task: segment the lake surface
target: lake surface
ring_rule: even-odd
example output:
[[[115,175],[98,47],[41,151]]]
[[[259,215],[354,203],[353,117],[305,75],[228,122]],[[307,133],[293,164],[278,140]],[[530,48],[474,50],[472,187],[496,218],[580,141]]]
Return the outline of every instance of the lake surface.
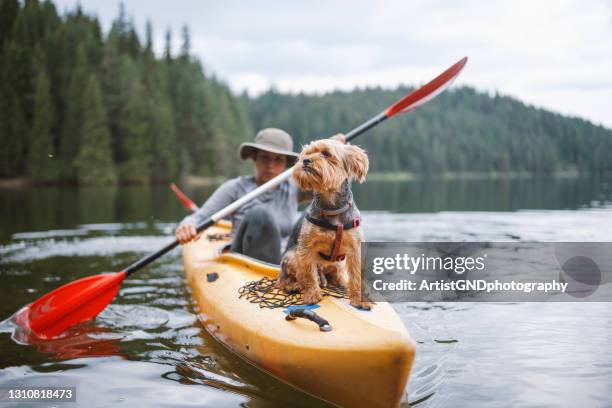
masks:
[[[14,327],[8,320],[0,324],[0,388],[17,385],[76,386],[79,406],[95,407],[112,405],[165,407],[191,406],[236,407],[327,406],[320,401],[300,393],[237,358],[207,334],[198,321],[182,269],[179,249],[125,281],[116,300],[92,323],[84,325],[60,340],[25,346],[10,338]],[[418,345],[417,356],[404,400],[420,407],[525,406],[612,406],[612,309],[608,303],[403,303],[394,305]],[[116,271],[167,243],[177,221],[186,213],[166,186],[82,189],[60,188],[0,190],[0,321],[8,318],[18,309],[56,287],[75,279],[105,271]],[[356,199],[365,216],[363,222],[367,239],[385,241],[612,241],[612,179],[519,179],[487,181],[370,182],[354,187]],[[199,203],[213,190],[209,188],[185,188],[189,196]]]

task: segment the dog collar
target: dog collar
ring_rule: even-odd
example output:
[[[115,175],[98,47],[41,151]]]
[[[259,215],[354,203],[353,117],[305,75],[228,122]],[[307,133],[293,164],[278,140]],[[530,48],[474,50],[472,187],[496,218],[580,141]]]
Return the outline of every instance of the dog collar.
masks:
[[[358,217],[350,221],[343,224],[333,224],[328,221],[324,219],[320,219],[313,217],[309,214],[306,214],[306,219],[310,222],[320,227],[330,230],[337,231],[338,227],[342,227],[342,230],[349,230],[356,227],[360,226],[360,218]]]
[[[319,213],[321,217],[329,216],[333,216],[341,214],[349,210],[352,206],[352,201],[349,202],[343,206],[336,209],[324,209],[320,207],[319,208]]]

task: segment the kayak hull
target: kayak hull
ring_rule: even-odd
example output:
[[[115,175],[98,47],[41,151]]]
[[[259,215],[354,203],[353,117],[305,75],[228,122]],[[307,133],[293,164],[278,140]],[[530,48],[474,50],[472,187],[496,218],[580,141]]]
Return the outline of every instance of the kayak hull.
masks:
[[[277,378],[307,393],[336,405],[348,407],[397,407],[403,395],[414,358],[416,346],[399,318],[388,303],[377,302],[372,311],[364,311],[351,307],[348,300],[325,296],[314,312],[327,319],[333,328],[330,332],[320,331],[318,325],[305,319],[285,320],[286,312],[283,308],[266,309],[239,297],[238,290],[247,283],[266,277],[276,278],[279,269],[238,254],[218,254],[227,241],[217,237],[229,231],[227,226],[217,226],[208,230],[201,239],[183,247],[183,259],[187,278],[200,311],[199,317],[208,332],[232,351]]]

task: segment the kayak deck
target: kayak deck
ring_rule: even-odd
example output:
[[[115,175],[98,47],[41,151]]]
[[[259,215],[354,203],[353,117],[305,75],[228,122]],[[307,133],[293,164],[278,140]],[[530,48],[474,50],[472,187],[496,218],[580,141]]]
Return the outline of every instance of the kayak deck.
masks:
[[[263,277],[275,278],[279,271],[277,267],[256,261],[243,255],[231,253],[217,254],[230,240],[217,238],[229,232],[227,225],[218,225],[206,231],[202,239],[183,246],[183,259],[188,281],[200,311],[199,316],[207,331],[234,352],[279,379],[319,398],[340,406],[359,406],[380,407],[397,406],[403,394],[415,354],[415,344],[398,316],[388,303],[378,302],[371,311],[362,311],[350,306],[348,299],[325,296],[314,311],[329,322],[334,329],[323,333],[315,323],[302,319],[286,321],[284,308],[263,308],[238,296],[239,289]]]

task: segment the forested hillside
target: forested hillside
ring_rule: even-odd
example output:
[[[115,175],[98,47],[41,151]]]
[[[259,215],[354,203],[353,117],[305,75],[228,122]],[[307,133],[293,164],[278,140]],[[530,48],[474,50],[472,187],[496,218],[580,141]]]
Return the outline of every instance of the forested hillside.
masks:
[[[244,169],[237,159],[236,149],[240,142],[252,138],[257,129],[270,126],[287,129],[300,143],[352,129],[407,93],[409,89],[384,90],[379,88],[329,93],[322,95],[284,94],[271,90],[255,98],[233,96],[226,85],[205,72],[201,63],[190,51],[190,38],[187,26],[181,31],[181,49],[172,50],[171,31],[166,32],[164,54],[156,56],[153,50],[153,26],[147,23],[144,38],[140,38],[122,6],[108,33],[102,33],[99,21],[78,8],[61,16],[52,2],[0,0],[0,179],[25,178],[39,182],[97,184],[172,180],[187,174],[230,177]],[[511,98],[480,93],[470,88],[459,88],[448,91],[414,112],[380,125],[358,141],[369,151],[373,172],[410,172],[424,174],[455,172],[526,172],[547,174],[562,171],[612,173],[612,131],[577,118],[570,118],[528,106]]]
[[[228,175],[236,173],[235,158],[237,145],[252,132],[247,118],[225,85],[204,73],[201,63],[190,52],[189,30],[183,27],[181,50],[171,50],[171,31],[166,32],[166,54],[157,59],[153,51],[153,27],[148,23],[145,38],[141,39],[122,6],[108,33],[103,33],[98,20],[83,13],[79,8],[61,16],[52,2],[0,0],[0,131],[2,142],[0,153],[0,178],[27,177],[39,181],[59,181],[84,184],[100,184],[175,179],[179,174]]]
[[[526,105],[512,98],[497,95],[493,96],[465,87],[450,90],[413,112],[384,123],[372,130],[370,134],[355,141],[369,150],[372,170],[378,172],[406,172],[425,173],[462,172],[516,172],[551,173],[560,171],[601,172],[612,172],[612,131],[577,118],[570,118]],[[408,93],[409,88],[401,87],[395,90],[371,89],[329,93],[324,95],[282,94],[272,90],[252,99],[248,99],[249,115],[254,127],[278,126],[287,130],[301,143],[352,129]]]

